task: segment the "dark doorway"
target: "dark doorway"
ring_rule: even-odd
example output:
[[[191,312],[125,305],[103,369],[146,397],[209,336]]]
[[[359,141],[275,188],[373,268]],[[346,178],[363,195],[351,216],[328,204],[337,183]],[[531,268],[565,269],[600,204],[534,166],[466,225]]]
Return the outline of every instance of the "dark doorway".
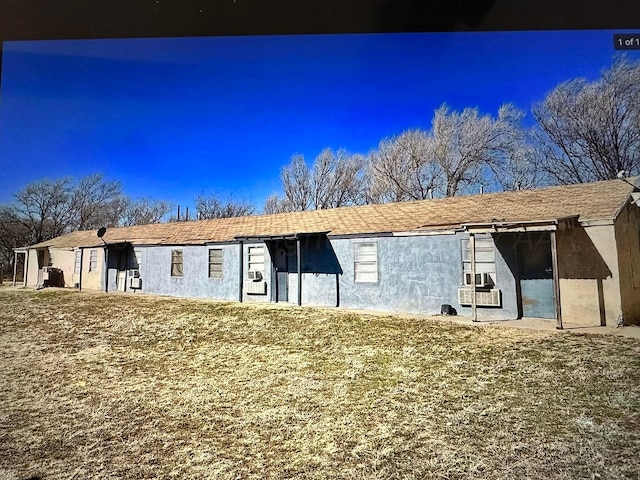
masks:
[[[517,243],[517,250],[519,283],[518,308],[521,317],[530,317],[555,319],[552,257],[550,236],[548,232],[531,232],[524,235]]]

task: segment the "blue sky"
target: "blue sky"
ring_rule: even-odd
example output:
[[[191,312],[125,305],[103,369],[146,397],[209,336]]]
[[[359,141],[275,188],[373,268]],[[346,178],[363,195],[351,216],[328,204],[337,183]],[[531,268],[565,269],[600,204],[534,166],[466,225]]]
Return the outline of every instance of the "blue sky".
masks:
[[[176,205],[191,206],[196,195],[213,192],[261,205],[270,193],[280,193],[279,170],[298,152],[310,162],[325,147],[367,154],[381,139],[411,128],[429,128],[433,111],[445,101],[454,109],[473,107],[495,115],[500,104],[510,102],[527,111],[558,83],[576,77],[595,79],[614,57],[612,31],[518,32],[324,35],[4,42],[0,94],[0,204],[12,201],[11,194],[35,179],[103,173],[107,179],[122,181],[124,193],[133,197],[146,196],[173,201]],[[638,51],[628,52],[629,58],[640,58]]]

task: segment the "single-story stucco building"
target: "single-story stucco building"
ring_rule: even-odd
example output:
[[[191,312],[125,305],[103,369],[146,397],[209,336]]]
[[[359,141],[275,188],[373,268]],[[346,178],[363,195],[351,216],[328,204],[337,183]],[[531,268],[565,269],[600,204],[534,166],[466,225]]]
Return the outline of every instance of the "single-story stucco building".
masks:
[[[290,302],[300,305],[332,306],[410,313],[440,313],[442,305],[452,305],[459,314],[495,319],[542,318],[588,325],[640,324],[640,213],[637,190],[626,180],[613,180],[594,183],[429,200],[244,217],[111,228],[99,238],[95,231],[79,231],[15,251],[25,257],[24,286],[36,286],[45,283],[52,267],[61,274],[66,286],[92,290],[145,292],[156,294],[256,302]]]

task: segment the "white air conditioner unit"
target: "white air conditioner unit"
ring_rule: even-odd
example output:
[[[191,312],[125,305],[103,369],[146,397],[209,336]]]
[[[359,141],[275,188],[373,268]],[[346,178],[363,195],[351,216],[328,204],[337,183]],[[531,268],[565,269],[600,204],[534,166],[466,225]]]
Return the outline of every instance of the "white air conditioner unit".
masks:
[[[140,273],[138,269],[130,269],[128,273],[128,276],[132,278],[138,278],[140,275]]]
[[[475,283],[476,287],[485,287],[490,286],[490,276],[486,273],[475,273]],[[472,283],[472,273],[464,273],[464,285],[469,287]]]
[[[262,280],[262,272],[258,271],[249,271],[248,273],[248,277],[249,279],[254,281],[258,281]]]
[[[46,266],[42,268],[42,280],[44,281],[48,281],[53,267],[49,266]]]
[[[142,285],[141,284],[141,278],[137,277],[133,277],[131,278],[130,279],[130,288],[135,289],[141,289]]]
[[[501,295],[499,289],[492,289],[485,291],[475,291],[476,299],[476,305],[481,307],[485,306],[494,307],[501,307]],[[458,291],[458,300],[461,305],[471,305],[474,291],[468,288],[460,288]]]
[[[267,286],[266,282],[262,281],[251,281],[245,283],[245,290],[247,294],[258,295],[265,295]]]

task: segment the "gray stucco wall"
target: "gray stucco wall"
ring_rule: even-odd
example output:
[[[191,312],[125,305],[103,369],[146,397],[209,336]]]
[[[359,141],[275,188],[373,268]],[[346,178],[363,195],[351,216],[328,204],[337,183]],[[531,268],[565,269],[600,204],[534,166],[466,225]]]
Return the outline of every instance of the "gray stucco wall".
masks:
[[[238,282],[238,271],[239,245],[221,245],[213,247],[201,246],[164,247],[136,247],[141,253],[141,263],[140,276],[142,280],[142,292],[187,297],[210,298],[225,300],[237,300],[239,291]],[[219,248],[223,250],[223,279],[208,278],[208,248]],[[183,251],[183,277],[171,277],[171,252],[176,249]]]
[[[330,240],[336,256],[343,270],[343,274],[339,276],[339,305],[348,308],[359,308],[383,311],[393,311],[431,313],[439,313],[441,304],[448,303],[457,307],[457,287],[461,284],[462,272],[461,254],[459,242],[453,234],[427,237],[387,237],[336,239]],[[304,304],[321,305],[336,305],[336,284],[335,275],[329,275],[306,273],[304,277],[302,298]],[[354,282],[354,244],[373,241],[377,245],[378,261],[378,282],[373,283]]]
[[[163,246],[135,247],[141,254],[140,276],[142,280],[142,292],[185,297],[208,298],[224,300],[238,300],[240,287],[239,280],[239,266],[240,244],[227,244],[223,245],[197,246]],[[223,250],[223,278],[208,278],[208,251],[212,248]],[[183,250],[183,277],[171,277],[171,250]],[[243,287],[243,301],[265,302],[270,300],[269,294],[259,295],[248,294]],[[247,277],[248,265],[248,246],[261,246],[265,244],[243,244],[244,282],[248,281]],[[269,285],[271,267],[268,254],[265,248],[265,280]]]
[[[470,315],[470,308],[458,305],[458,290],[462,285],[462,265],[461,242],[466,234],[396,237],[386,236],[367,238],[340,238],[322,242],[302,242],[302,305],[335,306],[383,311],[432,314],[439,313],[442,304],[449,303],[462,315]],[[136,247],[142,252],[141,278],[144,292],[178,296],[238,300],[239,290],[239,244],[214,246],[156,247]],[[478,307],[479,318],[518,318],[514,276],[505,257],[506,248],[496,248],[496,287],[502,291],[502,308]],[[378,255],[378,283],[354,282],[354,243],[376,242]],[[275,294],[272,285],[274,275],[269,249],[265,247],[264,280],[267,284],[265,295],[248,294],[243,287],[243,302],[269,302]],[[223,279],[208,279],[208,248],[223,248]],[[183,250],[184,274],[182,278],[172,278],[170,274],[171,250],[178,248]],[[298,286],[297,265],[291,261],[288,270],[288,302],[296,304]],[[243,244],[243,282],[247,282],[248,260],[248,246],[265,246],[264,243]]]
[[[461,240],[468,237],[462,234],[450,235],[332,239],[331,244],[343,273],[338,276],[338,283],[335,274],[313,273],[303,273],[302,303],[308,305],[331,306],[339,305],[348,308],[429,314],[440,313],[441,304],[450,304],[462,315],[471,315],[471,307],[462,307],[458,302],[458,290],[462,285],[462,263]],[[502,291],[502,307],[478,307],[478,318],[510,319],[518,316],[514,276],[500,250],[496,248],[496,287]],[[362,283],[354,281],[354,244],[362,242],[376,242],[378,254],[378,283]],[[297,275],[293,272],[289,277],[289,300],[294,303],[297,297]]]

